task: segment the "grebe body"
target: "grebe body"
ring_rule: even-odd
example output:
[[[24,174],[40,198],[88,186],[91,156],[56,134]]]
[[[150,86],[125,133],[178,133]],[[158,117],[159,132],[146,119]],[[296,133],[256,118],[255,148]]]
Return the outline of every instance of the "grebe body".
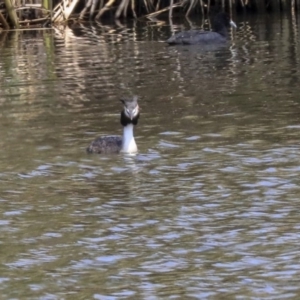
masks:
[[[123,127],[123,136],[105,136],[97,138],[89,145],[86,149],[88,153],[101,153],[105,154],[114,153],[118,153],[122,152],[127,153],[136,153],[138,150],[135,140],[134,135],[134,126],[137,125],[140,114],[139,109],[137,96],[134,96],[130,98],[122,98],[120,99],[123,104],[123,109],[121,112],[121,116],[120,121]]]

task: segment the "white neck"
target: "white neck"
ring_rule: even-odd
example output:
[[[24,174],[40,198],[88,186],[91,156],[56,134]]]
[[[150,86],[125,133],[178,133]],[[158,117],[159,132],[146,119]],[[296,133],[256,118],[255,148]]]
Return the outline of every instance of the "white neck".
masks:
[[[133,153],[137,152],[137,147],[133,134],[133,124],[129,124],[126,126],[124,126],[123,130],[122,149],[121,151],[127,153]]]

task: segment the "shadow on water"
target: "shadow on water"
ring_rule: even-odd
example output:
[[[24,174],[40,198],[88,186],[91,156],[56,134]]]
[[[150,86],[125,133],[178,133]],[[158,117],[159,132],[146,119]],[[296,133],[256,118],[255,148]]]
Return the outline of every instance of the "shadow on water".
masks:
[[[299,170],[299,53],[294,19],[287,16],[266,15],[265,19],[250,15],[237,18],[238,28],[227,48],[201,50],[197,47],[169,47],[162,43],[170,34],[170,27],[150,24],[77,26],[62,30],[1,33],[0,79],[1,89],[0,147],[1,257],[0,291],[3,298],[46,299],[77,299],[168,298],[172,297],[208,299],[213,298],[248,298],[271,299],[296,298],[300,292],[297,280],[299,276]],[[119,95],[136,94],[140,95],[141,119],[134,133],[140,152],[136,156],[118,155],[97,156],[85,154],[85,147],[98,135],[121,134]]]

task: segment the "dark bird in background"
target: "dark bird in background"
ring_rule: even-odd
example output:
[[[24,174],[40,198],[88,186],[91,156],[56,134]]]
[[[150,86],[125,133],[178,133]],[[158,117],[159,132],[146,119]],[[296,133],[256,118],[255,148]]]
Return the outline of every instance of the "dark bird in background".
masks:
[[[170,45],[183,44],[183,45],[196,44],[201,45],[201,44],[205,45],[209,45],[225,43],[227,42],[228,30],[229,26],[237,27],[235,23],[230,19],[227,13],[222,12],[217,14],[214,18],[213,23],[213,31],[193,30],[186,31],[180,32],[176,34],[169,38],[166,42]]]

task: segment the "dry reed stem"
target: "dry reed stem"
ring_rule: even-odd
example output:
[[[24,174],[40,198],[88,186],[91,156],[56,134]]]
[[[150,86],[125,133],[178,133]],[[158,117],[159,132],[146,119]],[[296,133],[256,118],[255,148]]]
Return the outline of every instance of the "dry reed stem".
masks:
[[[99,5],[99,10],[101,10],[104,6],[104,0],[100,0]]]
[[[122,1],[119,5],[117,10],[115,14],[115,18],[118,19],[120,16],[122,12],[122,10],[125,15],[126,9],[127,5],[128,7],[129,0],[122,0]]]
[[[185,15],[187,17],[188,17],[190,12],[193,7],[194,7],[195,3],[196,0],[191,0],[190,3],[189,7]]]
[[[127,17],[127,13],[130,0],[127,0],[125,6],[123,10],[123,16],[126,17]]]
[[[104,7],[100,9],[100,10],[96,16],[95,18],[96,20],[100,19],[103,14],[107,11],[111,9],[112,6],[115,2],[115,0],[109,0],[104,6]]]
[[[92,0],[92,5],[90,9],[90,18],[92,18],[92,16],[93,16],[95,12],[96,6],[98,2],[97,0]]]
[[[4,28],[5,29],[9,29],[10,27],[6,20],[1,12],[0,13],[0,21]]]
[[[146,0],[144,0],[144,4],[146,8],[147,12],[148,14],[150,10],[150,8],[148,6],[148,1]]]
[[[68,3],[68,0],[64,1],[63,0],[64,7],[64,11],[63,11],[65,19],[68,20],[74,9],[79,0],[72,0],[71,4]]]
[[[79,19],[83,19],[85,14],[89,8],[90,8],[92,4],[92,0],[88,0],[85,6],[80,13],[79,18]]]
[[[13,5],[11,1],[9,0],[4,0],[6,9],[10,19],[13,24],[13,25],[15,28],[19,28],[19,25],[17,15]]]
[[[142,17],[145,17],[150,19],[154,18],[160,14],[169,10],[170,9],[170,5],[169,7],[167,7],[158,11],[148,14]],[[182,2],[177,3],[173,4],[172,8],[178,7],[182,7]]]
[[[135,10],[135,0],[131,0],[131,8],[134,18],[137,19],[137,16]]]
[[[155,11],[159,10],[160,6],[160,0],[158,0],[156,4],[155,10],[157,10]]]
[[[19,21],[19,24],[32,24],[41,22],[46,21],[50,18],[47,17],[42,18],[29,20]]]
[[[60,2],[59,5],[58,3],[54,9],[53,8],[52,18],[52,22],[55,22],[56,19],[59,18],[59,14],[60,15],[62,10],[62,6]]]
[[[203,16],[204,16],[204,5],[202,0],[200,0],[201,11]]]
[[[170,0],[169,15],[169,19],[173,18],[172,17],[173,10],[174,0]]]

